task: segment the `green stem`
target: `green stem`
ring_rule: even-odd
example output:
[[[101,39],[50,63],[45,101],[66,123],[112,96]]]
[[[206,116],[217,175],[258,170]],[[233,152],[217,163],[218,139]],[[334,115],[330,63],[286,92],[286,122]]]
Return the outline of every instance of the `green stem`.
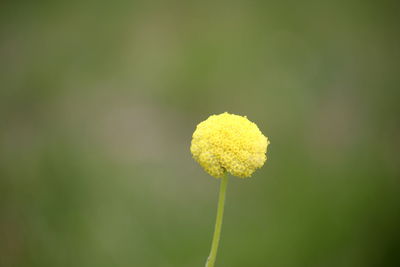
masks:
[[[222,223],[223,219],[224,207],[226,191],[228,180],[228,179],[227,175],[224,175],[224,176],[221,180],[218,205],[216,222],[215,227],[212,244],[210,254],[208,258],[206,263],[206,267],[214,267],[215,262],[219,243],[221,230]]]

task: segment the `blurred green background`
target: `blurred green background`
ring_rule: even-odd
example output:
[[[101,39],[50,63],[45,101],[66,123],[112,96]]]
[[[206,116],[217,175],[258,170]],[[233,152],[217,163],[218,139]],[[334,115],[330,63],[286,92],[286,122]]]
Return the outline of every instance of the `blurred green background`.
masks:
[[[73,1],[56,3],[52,1],[5,1],[0,7],[0,267],[23,266],[153,266],[174,267],[203,266],[209,251],[215,218],[219,182],[203,171],[191,157],[189,147],[195,126],[210,115],[226,112],[248,116],[271,141],[266,165],[247,180],[231,178],[228,187],[227,203],[217,266],[234,267],[400,266],[400,166],[399,43],[398,5],[396,1],[349,1]]]

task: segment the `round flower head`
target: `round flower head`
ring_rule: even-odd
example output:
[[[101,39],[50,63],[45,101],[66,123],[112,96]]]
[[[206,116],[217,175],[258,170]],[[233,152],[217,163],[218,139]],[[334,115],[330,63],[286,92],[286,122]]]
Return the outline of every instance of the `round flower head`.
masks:
[[[194,159],[211,175],[217,178],[222,177],[226,171],[235,176],[243,178],[250,177],[256,169],[262,167],[267,158],[266,156],[267,148],[269,143],[268,138],[263,135],[255,123],[251,122],[245,117],[232,114],[226,112],[218,115],[212,115],[206,120],[198,124],[193,136],[190,149]]]

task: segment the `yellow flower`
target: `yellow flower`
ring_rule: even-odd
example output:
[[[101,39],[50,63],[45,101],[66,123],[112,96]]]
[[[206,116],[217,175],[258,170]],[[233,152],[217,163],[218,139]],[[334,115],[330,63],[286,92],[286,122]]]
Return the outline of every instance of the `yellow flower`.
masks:
[[[255,123],[251,122],[247,118],[225,112],[218,115],[212,115],[206,120],[198,124],[193,136],[190,149],[194,159],[212,176],[219,178],[223,176],[226,171],[235,176],[243,178],[250,177],[256,169],[262,167],[267,158],[266,156],[267,148],[269,143],[268,138],[263,135]]]

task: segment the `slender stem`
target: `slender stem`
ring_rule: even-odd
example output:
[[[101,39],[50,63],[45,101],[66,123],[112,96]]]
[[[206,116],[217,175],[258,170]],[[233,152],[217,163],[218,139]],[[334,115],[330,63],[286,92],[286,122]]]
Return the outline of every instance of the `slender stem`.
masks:
[[[216,222],[210,254],[208,258],[206,263],[206,267],[214,267],[215,262],[219,243],[221,230],[222,223],[223,219],[224,207],[226,191],[228,180],[228,179],[227,175],[224,175],[224,176],[221,180],[220,188],[218,205]]]

